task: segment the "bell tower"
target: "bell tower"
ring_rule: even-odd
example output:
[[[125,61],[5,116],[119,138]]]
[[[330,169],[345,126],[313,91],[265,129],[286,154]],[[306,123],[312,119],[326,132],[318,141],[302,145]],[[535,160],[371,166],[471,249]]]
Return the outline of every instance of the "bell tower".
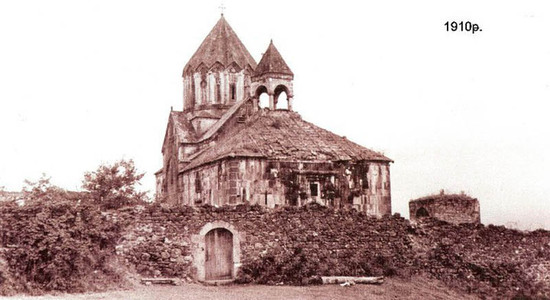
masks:
[[[279,97],[283,92],[287,94],[288,110],[292,111],[293,93],[293,79],[294,75],[271,40],[269,45],[254,72],[250,91],[250,96],[255,102],[257,104],[262,93],[267,93],[269,97],[269,110],[276,110],[279,103]]]

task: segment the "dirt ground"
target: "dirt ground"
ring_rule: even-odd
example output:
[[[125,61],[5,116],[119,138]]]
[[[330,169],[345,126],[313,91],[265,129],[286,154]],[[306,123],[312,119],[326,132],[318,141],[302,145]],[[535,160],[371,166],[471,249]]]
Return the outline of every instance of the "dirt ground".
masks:
[[[77,294],[66,294],[39,296],[24,296],[0,297],[0,299],[44,300],[57,299],[67,300],[71,299],[80,300],[114,299],[135,300],[164,299],[255,299],[261,300],[280,299],[368,299],[380,300],[395,299],[479,299],[475,296],[462,294],[452,291],[439,282],[422,278],[414,278],[409,281],[401,279],[387,279],[382,285],[358,285],[347,287],[342,287],[338,285],[310,286],[302,287],[290,286],[240,285],[214,286],[206,286],[198,284],[184,284],[180,286],[167,286],[159,285],[149,286],[137,285],[133,290],[101,292],[103,293]]]

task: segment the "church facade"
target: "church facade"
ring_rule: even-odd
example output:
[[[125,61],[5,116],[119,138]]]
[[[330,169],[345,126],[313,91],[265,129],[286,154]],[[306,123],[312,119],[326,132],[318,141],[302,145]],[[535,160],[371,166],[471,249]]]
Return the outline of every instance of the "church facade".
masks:
[[[183,111],[170,111],[162,149],[163,167],[156,173],[157,189],[157,198],[173,205],[199,205],[208,204],[216,206],[244,204],[255,204],[269,207],[288,206],[299,206],[312,202],[337,208],[353,208],[375,216],[391,214],[390,167],[391,159],[303,120],[299,114],[293,111],[293,73],[271,41],[258,64],[253,58],[222,15],[217,23],[183,69]],[[267,95],[269,104],[262,108],[259,101]]]

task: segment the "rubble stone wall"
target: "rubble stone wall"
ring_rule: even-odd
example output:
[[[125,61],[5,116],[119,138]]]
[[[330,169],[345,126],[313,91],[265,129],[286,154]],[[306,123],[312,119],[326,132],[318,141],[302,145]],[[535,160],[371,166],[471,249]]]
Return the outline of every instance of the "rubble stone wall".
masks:
[[[273,210],[258,206],[243,205],[219,208],[208,206],[194,208],[188,207],[148,209],[141,211],[129,210],[112,215],[127,224],[127,229],[117,249],[117,254],[124,257],[127,262],[135,267],[137,272],[144,276],[174,276],[191,279],[197,279],[196,261],[202,261],[204,257],[193,257],[205,252],[197,251],[197,236],[207,223],[229,223],[240,236],[240,265],[245,266],[268,254],[273,255],[298,251],[322,261],[351,265],[351,260],[359,254],[375,257],[387,257],[404,264],[412,259],[412,252],[402,250],[411,248],[406,234],[409,222],[401,217],[388,217],[377,219],[360,212],[343,210],[337,211],[314,204],[301,207],[286,207]],[[335,272],[339,270],[327,270],[327,273]]]
[[[313,204],[300,207],[288,207],[269,209],[259,206],[241,205],[218,208],[210,206],[188,207],[137,206],[108,212],[99,212],[89,206],[77,207],[63,203],[54,207],[63,207],[71,215],[59,215],[59,209],[48,209],[52,215],[45,215],[42,206],[16,206],[12,204],[0,209],[0,282],[0,294],[18,282],[22,288],[26,284],[19,267],[26,265],[25,258],[34,263],[28,253],[38,253],[34,245],[46,238],[49,242],[41,247],[49,251],[72,251],[72,247],[60,249],[59,243],[82,243],[96,247],[112,238],[118,240],[115,250],[119,259],[108,260],[116,263],[125,262],[143,276],[171,276],[191,280],[200,278],[201,270],[196,266],[206,257],[201,248],[201,241],[212,229],[227,228],[233,235],[239,250],[234,250],[235,276],[238,281],[265,284],[313,284],[316,276],[329,275],[361,276],[426,274],[442,281],[451,287],[476,294],[485,299],[510,299],[524,295],[532,296],[523,299],[547,299],[550,295],[550,232],[545,230],[523,232],[499,226],[465,223],[457,225],[429,218],[417,224],[412,224],[397,215],[380,218],[369,217],[363,212],[336,210]],[[113,254],[111,241],[102,253],[95,252],[88,255],[98,261]],[[55,260],[55,270],[74,256],[67,256],[60,260]],[[22,259],[22,263],[13,260],[14,256]],[[96,216],[90,219],[90,212]],[[106,271],[113,272],[110,266]]]

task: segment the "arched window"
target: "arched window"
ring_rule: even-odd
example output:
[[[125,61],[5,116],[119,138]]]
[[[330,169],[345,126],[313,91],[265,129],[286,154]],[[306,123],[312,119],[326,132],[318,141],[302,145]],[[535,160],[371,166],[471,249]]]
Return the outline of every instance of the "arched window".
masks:
[[[195,78],[193,77],[191,77],[191,107],[194,108],[196,101],[196,90],[195,92],[196,87],[195,82]]]
[[[220,84],[221,84],[219,75],[217,72],[215,76],[216,84],[216,98],[214,102],[215,103],[221,103],[221,89]]]
[[[170,180],[171,176],[171,169],[170,165],[171,163],[169,160],[168,163],[166,165],[166,170],[165,177],[162,183],[163,185],[163,189],[166,191],[168,191],[168,184]]]
[[[230,86],[230,98],[232,101],[232,102],[236,100],[236,85],[233,83],[231,83]]]
[[[201,74],[201,80],[200,84],[201,92],[201,96],[200,105],[202,105],[206,104],[207,94],[207,81],[206,74]]]
[[[202,191],[202,185],[200,176],[197,172],[195,175],[195,193],[201,193]]]

